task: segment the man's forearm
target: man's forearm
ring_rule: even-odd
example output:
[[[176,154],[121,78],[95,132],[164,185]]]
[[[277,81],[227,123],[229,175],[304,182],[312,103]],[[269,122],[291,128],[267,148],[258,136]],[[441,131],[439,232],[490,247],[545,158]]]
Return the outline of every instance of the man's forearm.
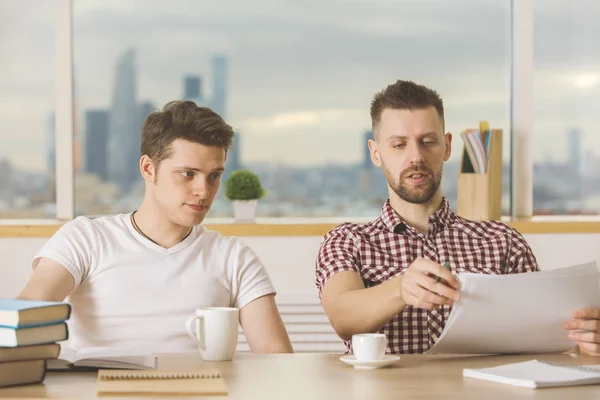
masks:
[[[399,277],[397,277],[371,288],[352,290],[343,293],[338,296],[333,303],[335,304],[334,309],[330,314],[336,316],[335,319],[330,321],[337,334],[343,339],[348,340],[355,334],[360,333],[364,333],[377,332],[394,317],[406,307],[401,295]]]

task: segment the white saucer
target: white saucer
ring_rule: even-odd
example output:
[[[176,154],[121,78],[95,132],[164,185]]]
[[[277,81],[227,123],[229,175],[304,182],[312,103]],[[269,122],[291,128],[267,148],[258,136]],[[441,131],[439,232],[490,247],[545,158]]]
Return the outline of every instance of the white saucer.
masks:
[[[356,359],[355,355],[346,355],[340,357],[340,360],[348,364],[352,365],[356,368],[361,369],[374,369],[383,367],[388,365],[400,359],[400,357],[395,355],[385,355],[383,359],[379,360],[367,361],[360,361]]]

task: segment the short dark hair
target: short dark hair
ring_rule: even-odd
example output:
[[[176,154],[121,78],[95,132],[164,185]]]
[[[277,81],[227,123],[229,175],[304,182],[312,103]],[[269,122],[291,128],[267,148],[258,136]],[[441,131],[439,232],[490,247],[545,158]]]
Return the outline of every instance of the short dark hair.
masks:
[[[209,108],[197,106],[193,101],[176,100],[168,103],[159,111],[151,112],[144,122],[141,131],[141,154],[149,156],[157,168],[160,163],[171,155],[171,143],[177,139],[181,139],[213,147],[220,147],[226,151],[230,149],[234,132],[231,126],[226,123],[218,114]]]
[[[375,133],[375,128],[379,123],[383,110],[387,108],[404,110],[413,110],[424,109],[433,106],[436,110],[444,126],[444,109],[443,102],[440,96],[436,91],[425,86],[417,84],[412,81],[398,80],[394,83],[389,85],[384,89],[375,94],[371,103],[370,112],[372,123],[373,132]]]

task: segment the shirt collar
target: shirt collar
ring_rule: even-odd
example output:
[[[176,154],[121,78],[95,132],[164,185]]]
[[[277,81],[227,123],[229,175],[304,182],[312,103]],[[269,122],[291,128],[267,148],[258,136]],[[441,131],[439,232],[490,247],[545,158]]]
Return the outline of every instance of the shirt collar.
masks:
[[[443,228],[450,226],[455,220],[455,215],[450,209],[448,200],[443,196],[441,206],[437,211],[428,217],[429,229],[435,233]],[[380,217],[385,226],[391,231],[397,233],[403,231],[403,229],[410,226],[403,221],[401,217],[392,208],[388,198],[383,205]]]

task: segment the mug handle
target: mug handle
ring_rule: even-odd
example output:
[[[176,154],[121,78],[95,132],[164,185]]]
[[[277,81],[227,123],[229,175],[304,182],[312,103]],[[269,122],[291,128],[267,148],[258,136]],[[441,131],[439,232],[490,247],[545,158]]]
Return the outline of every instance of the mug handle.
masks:
[[[201,350],[206,350],[206,347],[204,335],[204,316],[199,315],[191,317],[187,320],[186,325],[187,332],[189,336],[197,342]],[[200,323],[200,327],[196,334],[193,329],[193,324],[197,319]]]

